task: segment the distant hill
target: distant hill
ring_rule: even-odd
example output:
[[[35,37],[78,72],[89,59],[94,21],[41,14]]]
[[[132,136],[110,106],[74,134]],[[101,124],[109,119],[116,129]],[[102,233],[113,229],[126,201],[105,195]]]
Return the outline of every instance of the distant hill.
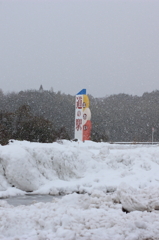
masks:
[[[98,141],[101,139],[104,141],[151,141],[152,127],[155,127],[154,141],[159,141],[159,91],[154,91],[150,93],[144,93],[141,97],[128,95],[124,94],[112,95],[108,97],[100,98],[95,98],[90,95],[90,107],[92,115],[92,140]],[[22,91],[18,93],[12,93],[5,95],[0,91],[0,113],[13,113],[20,107],[24,105],[28,105],[32,114],[37,117],[41,117],[48,120],[53,123],[55,130],[65,127],[65,128],[71,139],[74,137],[74,126],[75,104],[75,97],[73,96],[64,94],[60,92],[56,93],[52,91],[44,91],[29,90],[27,91]]]

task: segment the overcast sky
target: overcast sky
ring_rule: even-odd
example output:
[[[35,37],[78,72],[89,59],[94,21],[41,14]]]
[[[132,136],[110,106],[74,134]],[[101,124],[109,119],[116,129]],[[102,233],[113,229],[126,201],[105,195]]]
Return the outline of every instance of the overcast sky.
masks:
[[[52,86],[55,92],[60,91],[63,93],[74,95],[83,88],[86,88],[88,93],[96,97],[101,97],[112,94],[125,93],[135,95],[141,95],[145,92],[150,92],[154,90],[159,90],[159,0],[102,0],[42,0],[44,1],[36,0],[0,0],[0,87],[5,93],[15,91],[31,89],[39,89],[40,85],[43,85],[44,90],[50,90]]]

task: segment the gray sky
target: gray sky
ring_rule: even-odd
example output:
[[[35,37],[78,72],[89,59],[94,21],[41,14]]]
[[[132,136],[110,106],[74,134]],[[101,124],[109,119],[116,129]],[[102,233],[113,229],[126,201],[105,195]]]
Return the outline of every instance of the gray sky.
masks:
[[[83,88],[86,88],[88,93],[96,97],[101,97],[112,94],[125,93],[135,95],[141,95],[145,92],[150,92],[154,90],[159,90],[159,0],[97,0],[42,0],[0,0],[0,87],[5,93],[8,92],[32,89],[38,89],[42,83],[44,90],[49,90],[52,86],[55,92],[59,90],[63,93],[74,95]]]

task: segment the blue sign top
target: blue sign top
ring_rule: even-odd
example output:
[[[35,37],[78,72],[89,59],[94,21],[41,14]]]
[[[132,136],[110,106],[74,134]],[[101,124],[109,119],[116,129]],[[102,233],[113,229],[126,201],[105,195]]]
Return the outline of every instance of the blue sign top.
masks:
[[[75,94],[78,95],[86,95],[86,89],[82,89],[79,93]]]

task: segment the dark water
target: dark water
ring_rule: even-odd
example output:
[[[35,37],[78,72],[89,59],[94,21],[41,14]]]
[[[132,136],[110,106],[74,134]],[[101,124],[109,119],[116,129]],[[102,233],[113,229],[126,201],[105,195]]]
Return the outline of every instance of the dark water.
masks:
[[[36,202],[52,202],[53,198],[60,198],[63,196],[59,196],[43,195],[35,195],[29,194],[31,195],[27,194],[29,195],[18,196],[12,197],[6,199],[2,199],[5,200],[9,203],[8,204],[15,206],[24,205],[28,205],[32,204]]]

